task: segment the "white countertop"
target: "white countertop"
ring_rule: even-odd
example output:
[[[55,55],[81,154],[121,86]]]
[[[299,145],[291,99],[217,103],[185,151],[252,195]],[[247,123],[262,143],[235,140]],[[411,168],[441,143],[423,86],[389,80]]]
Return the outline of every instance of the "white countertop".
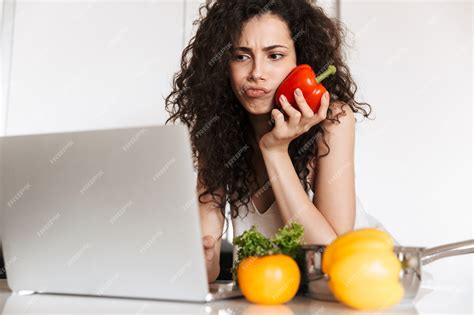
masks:
[[[21,296],[11,293],[5,280],[0,280],[0,307],[3,311],[2,314],[25,313],[33,314],[42,313],[124,313],[143,314],[148,313],[171,314],[215,314],[219,315],[236,314],[267,314],[271,315],[284,314],[415,314],[473,314],[473,299],[474,295],[473,286],[473,255],[441,259],[425,266],[424,270],[428,272],[432,278],[428,275],[423,279],[421,287],[417,296],[414,301],[405,301],[390,309],[380,312],[362,312],[351,309],[339,303],[324,302],[300,296],[296,297],[287,304],[278,306],[262,306],[254,305],[241,298],[205,303],[186,303],[115,298],[73,296],[57,295],[39,295]]]

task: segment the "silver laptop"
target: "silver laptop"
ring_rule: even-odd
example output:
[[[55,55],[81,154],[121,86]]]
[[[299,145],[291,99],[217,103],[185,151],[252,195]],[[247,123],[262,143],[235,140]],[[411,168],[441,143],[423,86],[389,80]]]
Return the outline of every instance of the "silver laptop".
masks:
[[[3,216],[2,242],[9,288],[18,294],[37,293],[55,293],[204,302],[218,299],[242,296],[240,292],[230,281],[208,285],[202,242],[196,190],[196,176],[193,168],[188,130],[182,125],[170,125],[19,136],[0,137],[1,161],[1,196]]]

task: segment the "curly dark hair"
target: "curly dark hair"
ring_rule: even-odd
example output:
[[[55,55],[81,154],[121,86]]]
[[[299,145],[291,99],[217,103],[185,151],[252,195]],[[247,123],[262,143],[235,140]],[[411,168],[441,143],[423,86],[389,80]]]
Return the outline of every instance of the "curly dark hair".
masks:
[[[208,0],[199,7],[199,18],[192,23],[199,27],[183,52],[181,58],[181,70],[174,75],[172,91],[166,98],[166,110],[171,114],[165,123],[174,122],[178,119],[188,127],[191,139],[194,165],[198,172],[198,177],[206,189],[199,193],[199,200],[209,193],[212,197],[212,201],[219,205],[221,213],[225,218],[225,204],[230,203],[232,219],[237,217],[239,204],[245,204],[248,213],[248,204],[252,195],[259,190],[252,160],[254,149],[250,144],[249,131],[252,127],[246,111],[232,91],[228,64],[231,58],[232,46],[239,38],[243,23],[255,16],[266,14],[277,15],[287,23],[295,45],[297,64],[307,64],[320,73],[331,63],[336,67],[337,73],[324,81],[324,85],[330,93],[331,99],[351,108],[354,113],[361,112],[367,119],[371,112],[370,104],[357,102],[354,98],[357,87],[344,60],[342,49],[345,44],[345,25],[337,19],[329,18],[322,9],[309,0]],[[307,178],[309,171],[307,165],[310,159],[316,169],[319,159],[329,154],[330,149],[324,137],[324,128],[317,124],[308,131],[292,141],[289,146],[289,154],[295,169],[305,190],[310,188]],[[334,116],[330,106],[326,119],[339,123],[339,116],[345,114],[343,110]],[[319,154],[316,140],[321,136],[327,152]],[[216,191],[224,189],[225,198],[218,200]]]

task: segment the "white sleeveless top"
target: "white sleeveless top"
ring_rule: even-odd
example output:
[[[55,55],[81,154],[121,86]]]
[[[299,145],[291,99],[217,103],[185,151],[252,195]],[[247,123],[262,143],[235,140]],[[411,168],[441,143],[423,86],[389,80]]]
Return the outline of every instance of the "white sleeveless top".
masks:
[[[247,211],[245,205],[240,205],[239,210],[239,216],[232,219],[233,233],[233,237],[239,236],[244,232],[252,227],[252,225],[256,225],[258,231],[268,238],[272,238],[280,228],[284,226],[283,220],[279,210],[278,205],[275,200],[270,207],[264,212],[260,213],[251,199],[249,203],[249,210],[246,216]],[[359,199],[356,196],[356,212],[354,229],[369,227],[379,228],[390,234],[385,228],[382,223],[365,211]],[[233,262],[235,263],[237,256],[237,250],[235,245],[233,248]],[[310,188],[308,194],[310,200],[312,201],[314,194]],[[400,244],[394,239],[395,244],[398,245]]]

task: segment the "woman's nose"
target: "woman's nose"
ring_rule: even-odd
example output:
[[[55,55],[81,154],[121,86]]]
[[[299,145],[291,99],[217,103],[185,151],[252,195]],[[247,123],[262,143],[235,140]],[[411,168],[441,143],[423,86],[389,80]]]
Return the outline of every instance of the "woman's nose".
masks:
[[[253,80],[259,80],[264,79],[263,68],[262,63],[260,60],[256,59],[253,60],[255,60],[253,63],[252,69],[250,73],[250,79]]]

